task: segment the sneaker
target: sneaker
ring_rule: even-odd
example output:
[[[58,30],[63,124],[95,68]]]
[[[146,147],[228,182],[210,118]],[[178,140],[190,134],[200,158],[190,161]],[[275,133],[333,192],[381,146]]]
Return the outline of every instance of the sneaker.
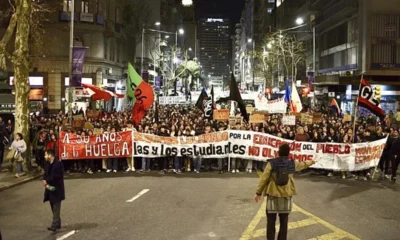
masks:
[[[249,169],[249,173],[252,173],[252,169]]]
[[[198,170],[193,171],[197,174],[200,173]]]
[[[237,172],[234,170],[232,170],[233,175],[235,173]]]
[[[135,168],[131,168],[131,171],[134,172],[136,171]]]
[[[346,179],[346,175],[342,175],[342,179]]]
[[[113,170],[109,169],[106,169],[108,170],[105,172],[109,173]]]
[[[132,170],[129,168],[125,170],[127,171],[125,172],[128,172]]]
[[[364,181],[368,181],[368,178],[366,177],[363,178]]]
[[[392,177],[391,181],[394,183],[396,182],[396,177]]]
[[[20,176],[24,176],[26,174],[23,172],[18,175]]]
[[[329,177],[333,177],[333,173],[330,172],[330,174],[329,172],[327,176]]]
[[[237,173],[241,172],[237,169],[236,168],[236,173]]]
[[[113,170],[113,173],[117,173],[117,170]]]
[[[359,176],[355,176],[355,180],[358,180],[359,178]]]
[[[100,173],[102,171],[100,169],[96,172]]]
[[[188,167],[186,171],[188,172],[191,172],[191,169],[189,168]]]
[[[179,168],[177,171],[178,174],[181,174],[182,172]]]
[[[89,174],[93,174],[93,172],[90,168],[87,172]]]
[[[165,172],[162,170],[158,172],[158,174],[163,175],[165,175]]]
[[[384,177],[386,178],[384,179],[390,179],[390,176],[386,174]]]
[[[21,177],[20,176],[18,173],[14,176],[17,178]]]

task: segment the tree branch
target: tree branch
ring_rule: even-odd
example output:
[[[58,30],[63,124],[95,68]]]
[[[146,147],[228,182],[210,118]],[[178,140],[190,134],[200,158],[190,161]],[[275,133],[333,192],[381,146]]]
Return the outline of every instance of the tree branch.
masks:
[[[0,68],[2,69],[6,69],[6,57],[8,54],[6,48],[6,47],[14,33],[16,27],[17,21],[16,17],[16,13],[14,13],[11,18],[10,21],[9,25],[1,41],[0,42]]]

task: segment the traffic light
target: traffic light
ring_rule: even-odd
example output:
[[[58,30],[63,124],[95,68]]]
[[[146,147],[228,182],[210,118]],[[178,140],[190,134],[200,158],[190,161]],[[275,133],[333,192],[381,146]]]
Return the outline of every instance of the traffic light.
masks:
[[[382,91],[381,93],[381,88],[380,86],[376,86],[374,89],[374,95],[376,100],[380,101],[382,96],[381,97]]]

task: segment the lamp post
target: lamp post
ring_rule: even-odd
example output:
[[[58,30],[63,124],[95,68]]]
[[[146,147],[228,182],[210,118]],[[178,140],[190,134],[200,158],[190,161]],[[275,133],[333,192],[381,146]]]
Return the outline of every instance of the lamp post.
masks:
[[[141,55],[141,74],[143,73],[144,57],[144,33],[145,35],[146,31],[151,32],[162,34],[171,34],[175,34],[175,47],[177,51],[178,36],[178,32],[182,35],[184,34],[184,30],[182,28],[178,30],[175,32],[170,32],[153,29],[147,28],[143,28],[142,33]],[[176,57],[176,50],[173,57],[173,59],[171,59],[171,69],[173,72],[173,67],[174,61]],[[156,22],[155,25],[158,26],[160,25],[160,22]],[[167,35],[166,38],[167,39],[170,37]]]
[[[69,80],[68,99],[68,114],[69,124],[72,125],[72,101],[73,96],[72,79],[72,73],[73,57],[74,37],[74,6],[75,0],[71,0],[70,19],[70,37],[69,66]]]
[[[315,69],[316,61],[316,35],[315,26],[313,23],[312,28],[312,32],[311,30],[313,37],[312,35],[313,49],[313,58],[312,67],[314,74],[315,77],[316,73],[315,75],[316,67]],[[290,29],[296,29],[307,25],[309,24],[304,24],[304,20],[301,18],[297,18],[296,20],[296,24],[300,26],[298,26]],[[305,32],[310,33],[310,31],[302,31]]]

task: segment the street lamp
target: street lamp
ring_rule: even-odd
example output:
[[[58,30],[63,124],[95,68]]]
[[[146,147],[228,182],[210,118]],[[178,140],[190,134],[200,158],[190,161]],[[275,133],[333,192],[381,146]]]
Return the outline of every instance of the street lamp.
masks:
[[[192,51],[192,48],[187,49],[190,51]]]
[[[158,33],[165,34],[175,34],[175,45],[177,48],[178,36],[178,32],[179,30],[179,34],[183,35],[184,34],[184,30],[182,28],[178,30],[175,32],[170,32],[153,29],[149,29],[143,28],[142,33],[142,38],[141,55],[141,74],[143,73],[144,55],[144,34],[147,32],[145,31]],[[174,60],[176,57],[176,55],[175,55],[172,60],[171,66],[172,65],[173,65]],[[169,39],[169,35],[166,35],[165,38]]]
[[[315,73],[316,57],[316,36],[314,23],[312,27],[313,41],[313,69],[314,75],[315,77]],[[304,26],[308,24],[304,24],[304,22],[303,18],[300,18],[300,17],[296,19],[296,24],[301,26],[298,26],[290,29],[296,29]],[[311,31],[307,31],[305,32],[309,32]]]
[[[305,24],[304,23],[304,22],[303,18],[297,18],[296,20],[296,24],[299,25]]]
[[[248,43],[251,43],[252,41],[252,39],[250,37],[248,40]]]
[[[157,21],[158,22],[155,22],[156,27],[157,26],[160,26],[161,24],[161,23]]]

